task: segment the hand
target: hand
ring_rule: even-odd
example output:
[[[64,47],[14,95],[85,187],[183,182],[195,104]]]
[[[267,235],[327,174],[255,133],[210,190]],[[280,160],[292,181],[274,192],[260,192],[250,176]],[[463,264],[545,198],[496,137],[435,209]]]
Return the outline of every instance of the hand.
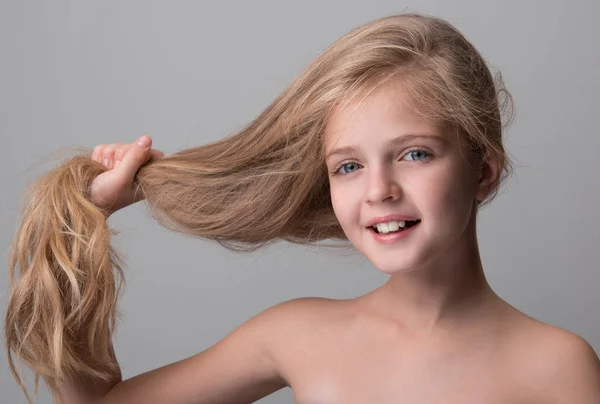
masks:
[[[135,175],[140,167],[151,159],[158,159],[165,155],[160,151],[151,149],[152,139],[145,134],[135,142],[127,144],[119,143],[106,145],[102,144],[95,147],[92,156],[93,160],[104,165],[107,171],[101,174],[92,181],[90,196],[91,201],[98,207],[107,211],[111,214],[120,209],[145,198],[143,194],[136,192],[133,182]],[[145,140],[147,144],[141,145],[137,142]]]

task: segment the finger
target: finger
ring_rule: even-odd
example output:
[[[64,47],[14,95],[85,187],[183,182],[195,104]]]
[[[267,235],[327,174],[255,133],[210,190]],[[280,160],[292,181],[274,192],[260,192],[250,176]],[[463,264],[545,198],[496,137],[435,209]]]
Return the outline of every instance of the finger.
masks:
[[[95,162],[101,163],[102,159],[101,160],[102,152],[102,151],[106,145],[104,144],[100,144],[96,146],[95,147],[92,154],[92,160],[97,161]]]
[[[131,144],[122,144],[121,146],[116,149],[114,153],[115,166],[116,168],[118,164],[123,158],[129,149],[133,145]]]
[[[127,178],[133,178],[137,172],[140,166],[146,162],[152,143],[152,140],[149,136],[145,135],[138,139],[127,151],[127,152],[120,161],[119,168]],[[144,139],[148,141],[148,145],[140,145],[137,141]]]
[[[108,169],[112,169],[113,165],[114,153],[116,146],[116,144],[111,144],[106,146],[103,150],[102,157],[102,164]]]
[[[110,147],[105,147],[107,148],[103,149],[102,160],[102,164],[106,169],[110,169],[110,163],[112,156],[113,151],[112,151]]]

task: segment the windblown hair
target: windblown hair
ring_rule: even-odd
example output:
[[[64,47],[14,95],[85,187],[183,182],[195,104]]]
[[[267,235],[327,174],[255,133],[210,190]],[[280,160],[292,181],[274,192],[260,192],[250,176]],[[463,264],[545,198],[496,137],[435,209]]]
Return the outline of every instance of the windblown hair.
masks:
[[[160,224],[171,230],[216,241],[225,247],[240,251],[250,251],[280,239],[311,246],[326,239],[347,241],[331,205],[327,172],[324,162],[323,136],[330,114],[357,97],[363,97],[393,77],[401,79],[416,112],[452,133],[478,157],[500,165],[501,174],[485,202],[491,200],[512,168],[502,143],[503,126],[501,117],[507,110],[512,120],[512,101],[499,73],[494,78],[480,53],[457,29],[442,19],[418,14],[404,14],[379,19],[356,28],[328,47],[255,119],[239,132],[216,142],[182,151],[147,163],[136,173],[135,184],[144,195],[150,211]],[[40,375],[53,393],[66,381],[83,378],[109,380],[118,370],[111,343],[117,317],[117,303],[123,281],[123,264],[110,243],[111,232],[106,223],[107,213],[90,202],[89,191],[92,180],[106,170],[87,155],[77,155],[40,178],[28,188],[21,221],[10,254],[10,296],[5,322],[7,350],[11,371],[30,402],[30,397],[15,364],[13,354],[34,371],[36,395]]]

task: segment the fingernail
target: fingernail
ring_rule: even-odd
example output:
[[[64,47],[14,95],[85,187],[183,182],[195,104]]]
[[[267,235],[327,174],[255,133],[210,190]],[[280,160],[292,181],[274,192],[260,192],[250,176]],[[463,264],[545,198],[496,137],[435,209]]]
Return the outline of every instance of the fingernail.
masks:
[[[107,169],[109,165],[108,163],[108,159],[106,157],[103,161],[103,164]]]
[[[138,141],[138,145],[142,147],[148,147],[150,143],[150,139],[148,136],[144,135]]]
[[[118,167],[121,161],[122,160],[116,160],[116,165],[114,166]]]

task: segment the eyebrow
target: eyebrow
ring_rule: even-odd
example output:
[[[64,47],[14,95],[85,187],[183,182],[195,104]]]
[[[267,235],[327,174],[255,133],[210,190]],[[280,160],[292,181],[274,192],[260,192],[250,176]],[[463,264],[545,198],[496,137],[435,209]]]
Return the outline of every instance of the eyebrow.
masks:
[[[435,134],[420,134],[405,134],[390,140],[386,146],[400,146],[406,143],[416,139],[424,139],[433,140],[438,143],[443,143],[444,139],[440,136]],[[339,154],[345,155],[346,154],[351,154],[356,151],[355,147],[351,146],[336,148],[330,151],[326,154],[325,159],[327,160],[334,155]]]

